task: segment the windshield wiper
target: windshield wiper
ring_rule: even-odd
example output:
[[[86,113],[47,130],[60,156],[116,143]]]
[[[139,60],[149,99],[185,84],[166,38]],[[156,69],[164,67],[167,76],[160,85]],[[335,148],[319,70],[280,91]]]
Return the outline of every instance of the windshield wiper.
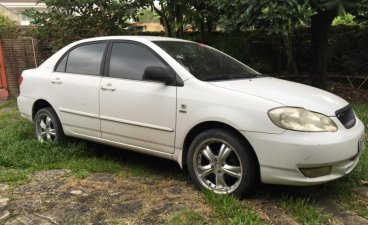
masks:
[[[202,80],[205,81],[210,81],[225,80],[242,79],[246,79],[253,78],[261,76],[266,76],[262,74],[248,73],[243,73],[245,74],[233,75],[229,76],[229,75],[220,76],[212,77],[205,79]]]
[[[249,73],[245,73],[240,75],[229,76],[230,79],[239,79],[246,78],[246,79],[250,78],[254,78],[259,76],[262,74]]]

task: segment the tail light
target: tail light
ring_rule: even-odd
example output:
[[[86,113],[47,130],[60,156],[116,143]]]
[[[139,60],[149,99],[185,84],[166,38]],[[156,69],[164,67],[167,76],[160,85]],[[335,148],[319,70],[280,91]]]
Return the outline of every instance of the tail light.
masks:
[[[20,86],[21,85],[23,81],[23,77],[21,75],[18,80],[18,85]]]

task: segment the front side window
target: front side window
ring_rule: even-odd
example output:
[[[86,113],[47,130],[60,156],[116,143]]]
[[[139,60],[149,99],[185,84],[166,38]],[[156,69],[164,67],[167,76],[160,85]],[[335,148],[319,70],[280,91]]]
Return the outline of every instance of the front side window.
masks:
[[[115,78],[129,79],[138,80],[142,80],[144,72],[146,68],[151,66],[162,67],[166,67],[162,62],[162,61],[146,48],[142,46],[130,43],[114,43],[112,49],[109,68],[109,76]]]
[[[69,52],[65,70],[67,73],[71,73],[91,75],[100,75],[101,65],[106,43],[97,43],[95,44],[89,44],[80,46],[76,48]],[[59,63],[59,65],[63,63],[64,59]]]
[[[202,44],[192,42],[172,41],[154,41],[154,43],[160,47],[176,60],[194,76],[198,79],[203,81],[237,79],[255,77],[260,74],[245,65],[237,61],[225,54],[219,51]]]

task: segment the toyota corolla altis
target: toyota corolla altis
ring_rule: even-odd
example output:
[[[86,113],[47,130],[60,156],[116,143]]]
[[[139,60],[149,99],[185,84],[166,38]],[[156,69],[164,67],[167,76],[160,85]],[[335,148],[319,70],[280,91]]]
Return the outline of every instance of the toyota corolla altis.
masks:
[[[319,89],[262,75],[231,57],[209,46],[184,40],[158,37],[117,36],[87,39],[70,44],[56,53],[36,69],[27,70],[22,73],[18,106],[23,117],[33,121],[37,138],[42,142],[60,142],[65,135],[114,146],[177,161],[181,167],[187,167],[191,177],[200,188],[208,189],[220,194],[230,194],[241,196],[249,192],[258,181],[271,184],[300,185],[314,185],[340,178],[354,169],[364,148],[364,125],[356,116],[349,103],[337,96]]]

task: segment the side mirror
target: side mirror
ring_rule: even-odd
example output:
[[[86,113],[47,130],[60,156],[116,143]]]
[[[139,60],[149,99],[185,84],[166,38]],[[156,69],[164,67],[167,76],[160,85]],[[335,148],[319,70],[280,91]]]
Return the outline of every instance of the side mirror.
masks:
[[[159,67],[147,67],[144,72],[143,76],[143,80],[148,80],[160,82],[164,83],[167,85],[171,85],[176,84],[176,77],[175,72],[170,69],[171,68]]]

